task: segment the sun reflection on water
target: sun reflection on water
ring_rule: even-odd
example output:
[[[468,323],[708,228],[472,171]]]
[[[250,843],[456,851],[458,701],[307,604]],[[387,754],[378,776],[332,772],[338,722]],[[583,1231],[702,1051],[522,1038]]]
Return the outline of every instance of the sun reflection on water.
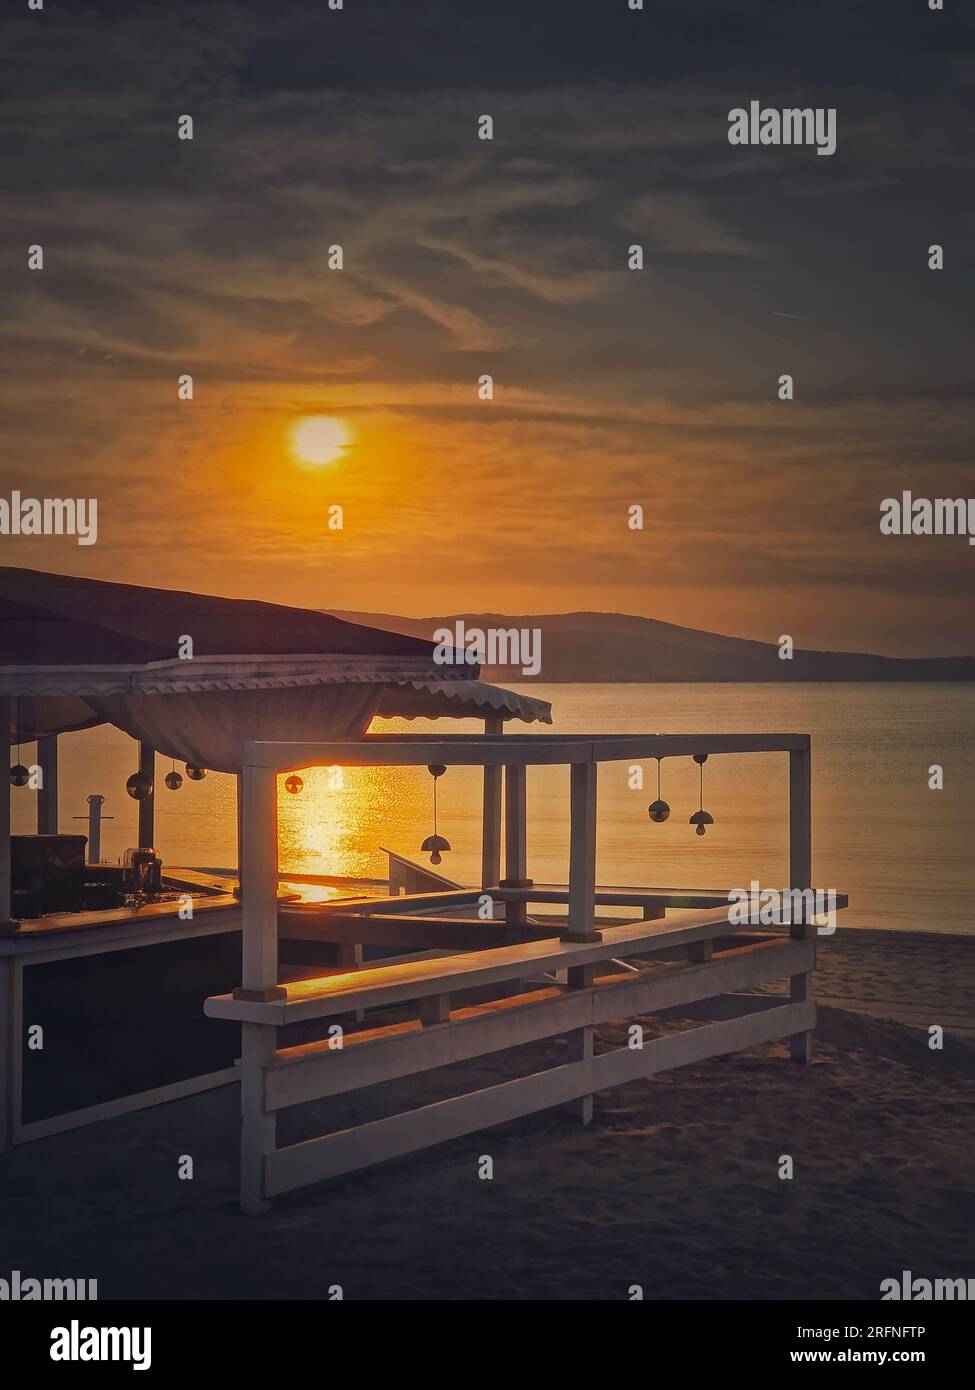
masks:
[[[415,769],[315,767],[301,770],[304,786],[296,796],[285,791],[283,775],[278,782],[279,861],[283,871],[354,877],[385,876],[386,862],[380,846],[396,847],[403,835],[402,826],[414,822],[419,810],[417,799],[418,777]]]
[[[278,780],[279,864],[283,872],[385,880],[388,868],[384,847],[425,863],[419,848],[422,838],[432,830],[432,781],[424,767],[314,767],[299,770],[304,786],[297,795],[286,791],[284,774]],[[454,846],[439,871],[471,882],[479,870],[481,793],[481,769],[451,768],[440,785],[440,827]]]

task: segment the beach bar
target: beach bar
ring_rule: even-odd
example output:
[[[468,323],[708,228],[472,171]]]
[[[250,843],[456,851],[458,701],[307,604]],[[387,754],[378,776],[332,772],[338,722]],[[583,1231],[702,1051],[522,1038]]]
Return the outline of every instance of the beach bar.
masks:
[[[815,1019],[811,986],[817,925],[811,879],[811,750],[808,734],[578,734],[505,732],[510,723],[551,723],[549,703],[483,683],[466,660],[446,666],[434,660],[434,644],[308,610],[0,569],[0,719],[10,746],[37,742],[36,835],[11,837],[10,792],[0,796],[0,1149],[237,1081],[241,1082],[241,1207],[259,1215],[277,1195],[541,1111],[567,1106],[585,1124],[592,1119],[594,1094],[624,1082],[774,1040],[787,1040],[794,1060],[808,1061]],[[233,1049],[209,1070],[192,1057],[187,1069],[97,1101],[24,1118],[25,979],[34,968],[80,962],[213,937],[239,938],[223,993],[202,988],[190,1001],[196,1025],[229,1036]],[[605,884],[597,873],[597,789],[601,765],[691,757],[702,769],[709,756],[783,754],[791,910],[776,926],[732,924],[729,889]],[[286,885],[315,877],[289,871],[278,859],[278,779],[315,767],[426,768],[434,780],[434,827],[424,844],[430,867],[390,849],[388,883],[349,881],[337,897],[312,902]],[[58,738],[100,724],[112,724],[136,741],[129,793],[139,803],[132,865],[106,866],[60,830]],[[555,1066],[279,1146],[279,1112],[554,1039],[564,1048]],[[156,755],[182,759],[191,778],[209,768],[237,777],[238,878],[163,864],[153,846]],[[462,885],[435,871],[447,843],[436,829],[436,780],[453,766],[481,770],[479,883]],[[531,877],[528,781],[537,767],[564,767],[570,845],[564,883],[537,882]],[[606,1048],[595,1032],[602,1024],[675,1013],[683,1027],[623,1048]],[[369,733],[376,717],[476,719],[484,733]],[[94,1004],[71,976],[65,997],[72,1013],[97,1028],[118,1002],[109,986]],[[176,1044],[162,997],[146,1028],[157,1055],[168,1059]],[[10,776],[17,795],[30,795],[19,760]],[[711,819],[702,806],[690,819],[702,836]],[[70,1069],[71,1055],[62,1035],[57,1065]],[[133,977],[152,985],[149,965]]]
[[[477,667],[436,663],[433,643],[340,620],[327,614],[263,603],[95,581],[14,568],[0,568],[0,724],[10,750],[36,742],[37,762],[30,770],[17,762],[0,797],[0,1149],[237,1081],[235,1051],[216,1069],[191,1074],[24,1120],[26,1030],[35,1020],[24,1016],[25,986],[38,968],[84,962],[94,956],[118,961],[120,954],[241,933],[241,900],[236,879],[161,865],[158,883],[134,893],[130,869],[101,863],[83,836],[60,834],[59,738],[107,723],[134,738],[134,844],[149,870],[159,858],[154,849],[157,754],[186,761],[189,776],[207,769],[236,774],[239,786],[245,745],[257,736],[358,738],[374,717],[476,719],[493,734],[511,720],[549,722],[549,704],[477,681]],[[485,772],[485,872],[492,873],[498,850],[500,809],[494,771]],[[118,999],[81,1000],[75,989],[69,1006],[105,1032]],[[36,833],[11,836],[11,796],[36,797]],[[72,1071],[72,1058],[63,1038],[50,1040],[64,1070]],[[164,1026],[156,1030],[160,1053],[174,1051]]]
[[[483,736],[369,735],[350,741],[248,743],[242,775],[243,953],[241,987],[206,1002],[208,1016],[242,1024],[241,1207],[257,1215],[278,1195],[552,1107],[570,1105],[584,1124],[592,1118],[594,1093],[639,1077],[775,1040],[788,1039],[792,1059],[807,1062],[816,1018],[810,977],[815,965],[815,919],[803,909],[779,929],[743,931],[729,925],[729,894],[712,890],[599,887],[596,866],[597,771],[605,762],[760,753],[787,754],[789,885],[798,897],[811,887],[811,749],[805,734],[556,735],[488,734]],[[505,870],[472,889],[436,884],[429,891],[293,909],[278,902],[276,783],[280,772],[315,766],[476,766],[503,778]],[[566,1060],[542,1071],[282,1147],[276,1141],[278,1111],[559,1035],[567,1040]],[[563,765],[568,769],[571,844],[565,885],[535,884],[528,875],[526,778],[531,767]],[[378,940],[405,949],[434,946],[416,958],[286,983],[280,981],[278,939],[281,922],[302,915],[308,938],[355,943]],[[595,1052],[594,1029],[603,1023],[730,996],[745,1000],[742,1012],[631,1047]],[[308,1021],[332,1028],[317,1041],[279,1048],[277,1030]],[[638,911],[639,919],[606,926],[597,914],[606,907]],[[788,998],[746,994],[757,985],[788,979]],[[565,919],[553,925],[531,911],[544,902],[565,907]]]

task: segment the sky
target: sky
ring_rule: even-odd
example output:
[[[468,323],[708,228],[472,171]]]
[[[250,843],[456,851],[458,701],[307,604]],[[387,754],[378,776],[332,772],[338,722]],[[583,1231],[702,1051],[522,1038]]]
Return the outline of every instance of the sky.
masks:
[[[788,632],[799,646],[918,655],[970,653],[975,550],[960,536],[881,536],[880,505],[889,496],[972,497],[973,20],[957,0],[934,12],[924,0],[771,5],[761,0],[648,0],[642,12],[619,0],[367,0],[157,2],[10,1],[4,21],[2,332],[0,495],[98,498],[98,539],[0,536],[0,563],[309,606],[405,613],[619,611],[772,642]],[[836,109],[837,149],[729,144],[728,112],[750,103]],[[336,420],[346,442],[326,464],[297,457],[292,432],[307,417]],[[944,245],[944,270],[928,269],[928,246]],[[30,245],[43,246],[44,270],[27,269]],[[795,400],[779,400],[780,375],[794,377]],[[644,247],[644,270],[626,266],[632,244]],[[177,398],[181,375],[193,376],[193,400]],[[193,140],[177,138],[182,115],[193,116]],[[493,140],[477,138],[483,114],[493,117]],[[482,376],[494,379],[493,400],[478,399]],[[643,530],[629,527],[630,507],[643,507]]]

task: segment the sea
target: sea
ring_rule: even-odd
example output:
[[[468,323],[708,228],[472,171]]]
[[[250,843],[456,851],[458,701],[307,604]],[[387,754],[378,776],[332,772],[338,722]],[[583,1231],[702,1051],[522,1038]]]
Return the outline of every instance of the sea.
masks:
[[[850,906],[838,919],[843,927],[975,934],[975,688],[966,684],[532,684],[514,687],[552,702],[554,724],[527,727],[553,733],[809,732],[813,751],[813,878],[816,886],[849,894]],[[597,872],[600,884],[727,889],[787,885],[788,754],[711,755],[703,769],[703,806],[715,819],[702,838],[688,820],[702,802],[698,767],[688,758],[663,760],[660,792],[673,810],[664,824],[651,823],[646,808],[657,796],[657,761],[602,764],[598,776]],[[384,879],[387,849],[425,863],[419,844],[433,830],[433,781],[424,768],[332,769],[305,769],[300,792],[279,791],[280,866],[284,872]],[[137,769],[137,745],[120,731],[104,727],[61,738],[61,831],[87,833],[88,793],[104,795],[101,858],[113,863],[136,843],[137,807],[124,790],[127,777]],[[169,866],[232,868],[236,865],[236,779],[216,772],[171,792],[162,783],[171,761],[157,758],[156,847]],[[528,874],[539,882],[565,882],[568,862],[568,769],[542,767],[528,770]],[[481,771],[451,767],[438,783],[437,828],[451,844],[438,871],[464,884],[478,881],[480,856]],[[477,721],[381,720],[373,730],[481,732]],[[35,792],[13,788],[13,831],[33,830]],[[21,760],[31,762],[33,747],[25,744]]]

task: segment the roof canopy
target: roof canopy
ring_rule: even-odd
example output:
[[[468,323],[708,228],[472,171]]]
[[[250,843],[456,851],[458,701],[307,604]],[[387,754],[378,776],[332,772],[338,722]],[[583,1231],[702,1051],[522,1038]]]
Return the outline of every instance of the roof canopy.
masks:
[[[443,677],[443,668],[433,668],[431,642],[355,624],[319,612],[249,600],[236,600],[179,591],[92,580],[0,566],[0,665],[93,667],[111,665],[130,666],[177,660],[183,637],[192,636],[194,659],[234,655],[289,656],[296,655],[405,658],[431,667],[431,678]]]
[[[24,740],[110,722],[168,754],[220,770],[238,770],[243,743],[252,738],[360,737],[376,712],[387,717],[497,717],[550,722],[550,705],[471,680],[476,667],[435,664],[431,642],[356,624],[311,610],[0,567],[0,695],[12,696],[11,733]],[[191,640],[192,658],[178,656]]]

